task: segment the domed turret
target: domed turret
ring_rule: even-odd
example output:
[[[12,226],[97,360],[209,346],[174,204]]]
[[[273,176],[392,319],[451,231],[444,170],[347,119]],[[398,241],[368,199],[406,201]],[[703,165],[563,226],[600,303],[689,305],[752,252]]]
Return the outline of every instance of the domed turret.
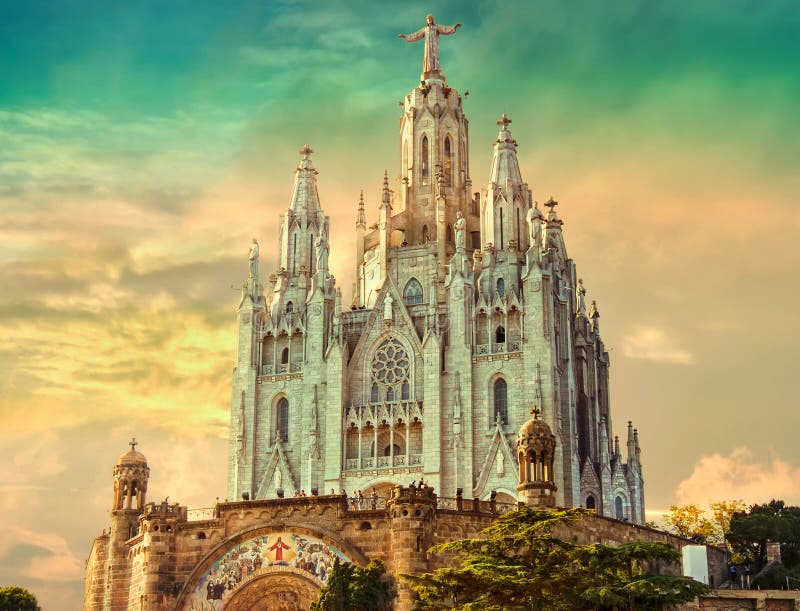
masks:
[[[538,418],[539,410],[534,406],[531,411],[532,417],[522,425],[517,438],[516,446],[520,471],[520,483],[517,489],[520,501],[532,507],[549,508],[555,507],[555,493],[557,488],[553,480],[553,465],[555,453],[556,439],[547,423]]]
[[[119,456],[113,471],[114,479],[114,510],[134,510],[139,512],[144,508],[149,472],[149,468],[145,456],[134,449],[137,444],[135,437],[130,443],[131,449]]]

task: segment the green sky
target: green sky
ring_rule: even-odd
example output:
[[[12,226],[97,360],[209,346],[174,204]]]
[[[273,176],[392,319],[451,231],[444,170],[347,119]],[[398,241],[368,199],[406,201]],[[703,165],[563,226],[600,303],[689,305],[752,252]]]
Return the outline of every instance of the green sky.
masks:
[[[234,345],[234,312],[251,236],[260,237],[263,269],[274,265],[277,216],[287,207],[300,146],[312,145],[323,207],[332,218],[332,267],[346,293],[353,275],[355,203],[362,188],[375,221],[383,169],[396,174],[398,102],[418,81],[423,49],[396,38],[420,27],[429,11],[442,23],[462,22],[463,28],[440,43],[449,83],[464,93],[471,138],[471,177],[476,190],[486,186],[497,118],[505,111],[513,120],[523,174],[540,202],[552,194],[560,201],[567,247],[600,311],[603,338],[612,351],[612,415],[617,433],[630,418],[640,428],[648,509],[725,498],[759,501],[775,496],[800,504],[797,401],[792,400],[793,365],[800,360],[797,274],[800,230],[800,80],[798,76],[800,5],[795,0],[512,2],[191,1],[118,3],[65,1],[0,2],[0,442],[7,463],[0,470],[0,583],[21,583],[38,594],[46,610],[79,607],[84,563],[93,536],[103,528],[111,498],[111,465],[136,434],[153,470],[149,495],[204,507],[224,492],[229,387]]]

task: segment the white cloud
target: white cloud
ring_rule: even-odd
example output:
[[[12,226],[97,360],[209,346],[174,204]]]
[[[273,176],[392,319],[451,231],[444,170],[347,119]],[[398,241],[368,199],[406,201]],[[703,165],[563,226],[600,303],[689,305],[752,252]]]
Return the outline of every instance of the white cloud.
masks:
[[[644,360],[689,365],[693,363],[693,354],[677,345],[676,341],[663,329],[658,327],[640,327],[631,333],[625,335],[622,340],[622,351],[624,356],[631,359]]]
[[[723,456],[718,453],[702,456],[690,476],[679,484],[676,490],[676,496],[679,504],[696,504],[704,506],[713,501],[732,499],[741,499],[750,504],[767,502],[772,499],[781,499],[788,503],[800,504],[800,465],[791,465],[776,455],[767,460],[754,454],[748,447],[736,447],[728,456]]]

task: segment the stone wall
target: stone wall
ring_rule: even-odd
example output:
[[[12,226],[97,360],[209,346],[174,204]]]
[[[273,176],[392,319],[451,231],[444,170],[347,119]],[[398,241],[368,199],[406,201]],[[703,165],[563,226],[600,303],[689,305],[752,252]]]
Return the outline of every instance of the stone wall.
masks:
[[[432,488],[415,489],[396,487],[390,498],[373,510],[370,502],[363,510],[350,507],[346,498],[340,495],[220,503],[198,519],[189,520],[187,509],[179,505],[148,504],[140,517],[138,534],[124,543],[124,550],[116,555],[109,553],[108,534],[97,538],[87,563],[85,610],[104,609],[103,592],[125,589],[115,595],[115,609],[182,610],[191,592],[196,591],[210,567],[233,548],[260,535],[269,538],[280,532],[289,532],[324,542],[360,565],[372,559],[382,559],[390,574],[427,572],[445,564],[448,558],[426,554],[431,545],[463,538],[475,537],[501,513],[513,507],[483,501],[437,498]],[[679,549],[691,541],[651,529],[599,516],[587,516],[579,522],[555,532],[563,538],[584,544],[599,542],[612,545],[633,541],[661,541]],[[724,550],[709,547],[709,573],[721,580],[726,572]],[[261,588],[270,579],[266,566],[262,575],[253,574],[230,588],[232,597],[261,575]],[[411,609],[412,593],[402,581],[398,581],[399,596],[397,610]],[[106,575],[116,575],[121,570],[127,571],[125,578],[113,577],[114,583],[106,583]],[[679,566],[659,567],[664,572],[679,572]]]

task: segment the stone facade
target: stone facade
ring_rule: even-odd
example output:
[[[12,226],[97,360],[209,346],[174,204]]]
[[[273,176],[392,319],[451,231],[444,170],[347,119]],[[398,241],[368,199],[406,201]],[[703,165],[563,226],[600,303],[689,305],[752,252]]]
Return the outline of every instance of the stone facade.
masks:
[[[356,210],[356,280],[350,304],[346,306],[328,266],[330,223],[322,208],[310,147],[303,147],[289,207],[281,221],[278,270],[262,285],[256,252],[238,309],[238,349],[232,384],[228,498],[266,499],[303,490],[387,491],[395,485],[423,479],[447,497],[458,491],[485,499],[494,491],[505,501],[516,502],[519,477],[514,440],[534,403],[557,437],[553,468],[558,507],[585,505],[604,515],[644,523],[644,492],[638,432],[628,423],[626,457],[613,430],[609,396],[609,355],[600,335],[597,303],[587,304],[586,290],[566,249],[563,226],[552,197],[541,212],[521,174],[509,118],[502,116],[486,188],[473,194],[469,164],[468,125],[459,93],[439,70],[428,74],[404,99],[399,132],[400,165],[394,191],[385,173],[376,222],[368,228],[363,195]]]
[[[128,538],[128,519],[112,512],[112,532],[97,537],[87,562],[85,610],[172,610],[176,611],[306,609],[326,582],[334,557],[364,565],[371,559],[382,559],[390,574],[426,572],[441,566],[443,558],[426,554],[431,545],[476,535],[500,514],[516,509],[516,505],[476,499],[437,497],[431,488],[395,487],[389,497],[369,497],[355,502],[342,495],[332,495],[220,503],[206,510],[190,510],[178,504],[148,503],[138,511],[135,533]],[[554,534],[580,543],[601,542],[609,545],[641,540],[666,542],[678,549],[693,542],[658,531],[600,516],[587,516],[580,522]],[[724,549],[709,548],[709,572],[719,584],[726,573]],[[405,610],[412,608],[410,590],[400,581],[396,609]],[[114,548],[113,540],[121,529],[123,544]],[[663,572],[674,572],[678,567],[662,567]]]

